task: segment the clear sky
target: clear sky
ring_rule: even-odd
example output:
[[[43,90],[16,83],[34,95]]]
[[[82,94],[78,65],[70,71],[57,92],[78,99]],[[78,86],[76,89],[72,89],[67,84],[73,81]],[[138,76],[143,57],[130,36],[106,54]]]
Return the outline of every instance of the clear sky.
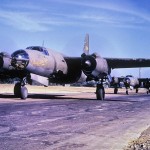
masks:
[[[10,53],[18,49],[25,48],[32,45],[42,45],[44,40],[44,46],[56,50],[69,56],[80,56],[82,52],[85,34],[89,32],[90,38],[90,52],[97,52],[104,57],[109,57],[150,58],[150,0],[1,0],[0,5],[0,51],[6,51]],[[137,76],[139,76],[138,69],[117,69],[111,73],[116,76],[130,74]],[[149,69],[142,69],[141,72],[142,77],[150,77],[150,73]]]

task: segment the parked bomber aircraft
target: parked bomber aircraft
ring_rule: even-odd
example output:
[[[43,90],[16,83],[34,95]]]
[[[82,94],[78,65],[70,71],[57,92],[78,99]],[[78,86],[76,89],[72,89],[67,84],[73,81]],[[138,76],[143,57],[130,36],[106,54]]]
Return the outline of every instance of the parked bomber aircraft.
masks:
[[[118,92],[118,88],[119,88],[121,83],[123,83],[125,88],[126,88],[126,93],[128,96],[128,89],[136,89],[136,93],[138,93],[138,89],[141,87],[142,88],[146,88],[147,90],[147,95],[150,91],[149,89],[150,87],[150,79],[148,78],[137,78],[131,75],[127,75],[126,77],[112,77],[111,86],[114,87],[114,94],[117,94]]]
[[[25,49],[21,49],[16,51],[9,55],[4,52],[0,54],[0,77],[6,78],[6,75],[12,78],[17,77],[21,80],[14,87],[14,95],[23,99],[26,99],[28,95],[28,89],[24,86],[28,83],[31,84],[33,80],[37,81],[46,86],[48,86],[49,82],[62,84],[80,82],[94,80],[97,82],[96,91],[96,95],[97,99],[102,100],[105,98],[105,91],[103,85],[103,81],[107,78],[111,79],[110,75],[111,69],[118,68],[122,68],[145,67],[150,67],[150,59],[144,59],[146,58],[141,59],[119,58],[102,58],[98,53],[89,54],[89,47],[88,45],[89,37],[87,33],[85,40],[84,47],[84,53],[79,57],[69,57],[62,54],[58,52],[39,46],[30,46]]]

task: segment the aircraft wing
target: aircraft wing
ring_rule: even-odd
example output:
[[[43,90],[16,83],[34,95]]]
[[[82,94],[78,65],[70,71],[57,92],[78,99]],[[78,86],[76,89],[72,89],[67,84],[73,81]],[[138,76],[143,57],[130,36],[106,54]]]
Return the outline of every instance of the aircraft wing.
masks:
[[[139,81],[143,82],[150,81],[150,78],[138,78]]]
[[[105,58],[107,61],[109,67],[113,69],[118,68],[131,68],[146,67],[150,67],[150,59],[139,58],[135,59],[127,58]]]
[[[18,70],[12,67],[11,64],[11,55],[9,55],[9,54],[5,52],[1,52],[0,55],[0,81],[4,81],[8,79],[20,78],[24,78],[22,77],[26,76],[27,72],[26,74],[26,70]]]
[[[138,78],[139,82],[143,82],[144,84],[149,83],[150,83],[150,78]]]

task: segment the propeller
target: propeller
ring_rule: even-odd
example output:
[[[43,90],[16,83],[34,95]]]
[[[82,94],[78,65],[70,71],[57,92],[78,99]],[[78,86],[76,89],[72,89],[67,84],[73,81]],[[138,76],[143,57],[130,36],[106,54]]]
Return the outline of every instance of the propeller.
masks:
[[[94,54],[90,55],[82,54],[81,56],[82,58],[81,65],[83,72],[87,75],[91,74],[91,73],[96,67],[96,63],[97,65],[96,60],[96,56]]]

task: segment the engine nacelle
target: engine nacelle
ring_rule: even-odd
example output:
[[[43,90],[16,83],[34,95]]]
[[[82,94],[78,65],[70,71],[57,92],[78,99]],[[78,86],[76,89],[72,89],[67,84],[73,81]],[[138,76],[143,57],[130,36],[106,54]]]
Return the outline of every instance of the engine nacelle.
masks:
[[[0,68],[6,69],[10,69],[11,63],[11,56],[7,53],[4,52],[0,53]]]
[[[124,85],[127,87],[131,87],[129,86],[134,87],[139,87],[141,83],[140,83],[138,79],[133,77],[128,77],[128,75],[125,79],[124,77],[123,83],[124,81]]]
[[[112,79],[111,84],[114,85],[119,84],[119,82],[120,82],[118,77],[112,77]]]
[[[82,59],[81,64],[83,72],[87,75],[87,77],[93,78],[95,79],[103,77],[107,75],[108,75],[108,65],[106,60],[95,53],[91,55],[87,55],[83,54],[82,57]]]

